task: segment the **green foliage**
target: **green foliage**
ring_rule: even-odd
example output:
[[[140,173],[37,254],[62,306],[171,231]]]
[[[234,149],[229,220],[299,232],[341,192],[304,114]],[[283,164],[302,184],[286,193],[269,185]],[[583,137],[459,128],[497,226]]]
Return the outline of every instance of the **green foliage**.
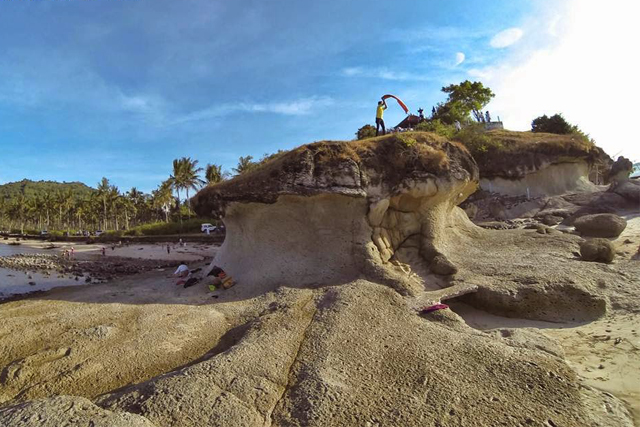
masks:
[[[205,171],[205,178],[207,185],[213,185],[223,181],[228,178],[228,173],[222,171],[222,166],[214,164],[207,164]]]
[[[253,157],[249,155],[244,157],[240,156],[237,167],[233,169],[237,175],[241,175],[255,169],[259,164],[253,161]]]
[[[407,134],[399,133],[395,134],[394,135],[394,139],[401,144],[406,147],[410,147],[414,146],[417,142],[417,140],[413,137]]]
[[[368,138],[375,137],[376,135],[376,128],[369,124],[367,124],[358,129],[356,133],[357,140],[360,140]]]
[[[457,85],[451,85],[441,88],[443,92],[448,94],[448,98],[446,102],[437,105],[436,112],[433,118],[438,119],[446,124],[453,124],[456,120],[462,123],[469,121],[469,114],[473,112],[478,115],[481,109],[485,107],[495,95],[490,88],[486,87],[480,82],[471,82],[467,80]]]
[[[501,142],[491,139],[486,133],[483,126],[479,124],[467,126],[457,133],[455,139],[465,145],[470,152],[475,157],[484,157],[494,151],[498,151],[504,148]]]
[[[25,179],[21,181],[0,185],[0,199],[6,199],[13,198],[19,194],[23,194],[26,198],[39,197],[43,197],[54,193],[60,191],[70,190],[74,197],[78,198],[88,196],[95,192],[95,190],[82,183],[78,182],[62,183],[50,181],[33,181]]]
[[[455,126],[446,124],[439,119],[430,120],[424,121],[418,124],[415,128],[416,131],[432,132],[449,139],[453,138],[456,132]]]
[[[124,232],[124,235],[130,236],[153,235],[169,235],[178,234],[201,233],[201,224],[206,223],[216,224],[219,222],[213,219],[201,218],[192,218],[181,223],[177,222],[157,222],[141,225]],[[109,234],[112,235],[111,231]]]
[[[550,117],[544,115],[537,118],[532,121],[532,132],[539,132],[559,134],[581,133],[577,126],[568,123],[561,114],[556,114]]]

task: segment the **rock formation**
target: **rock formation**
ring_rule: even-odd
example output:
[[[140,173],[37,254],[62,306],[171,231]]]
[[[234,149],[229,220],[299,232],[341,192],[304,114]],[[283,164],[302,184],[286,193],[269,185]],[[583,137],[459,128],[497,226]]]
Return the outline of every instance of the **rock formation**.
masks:
[[[488,150],[475,154],[480,170],[480,185],[483,190],[511,196],[525,195],[530,197],[558,195],[563,193],[592,191],[596,188],[588,179],[591,164],[596,160],[600,153],[594,145],[582,137],[575,135],[561,135],[541,133],[502,131],[504,130],[487,132],[485,136],[491,143]]]
[[[420,133],[387,136],[376,140],[343,142],[322,142],[306,145],[284,154],[248,174],[203,190],[193,198],[192,205],[200,215],[216,214],[223,217],[228,236],[213,262],[240,280],[265,289],[278,285],[304,287],[343,283],[362,277],[391,284],[403,294],[414,294],[422,290],[421,280],[408,276],[404,263],[432,264],[437,273],[451,274],[454,270],[446,260],[447,235],[441,232],[454,224],[474,228],[457,205],[477,188],[478,169],[469,152],[460,145],[430,134]]]
[[[510,425],[631,427],[629,410],[613,395],[585,386],[566,362],[560,345],[534,328],[473,329],[453,310],[445,309],[425,314],[419,308],[447,299],[452,308],[461,300],[492,314],[558,322],[594,320],[611,308],[627,306],[630,313],[640,310],[640,300],[628,297],[634,293],[634,265],[585,263],[575,254],[582,239],[575,235],[526,229],[496,231],[477,228],[457,205],[477,188],[478,168],[468,152],[457,144],[427,133],[412,133],[348,142],[323,142],[306,145],[262,163],[255,171],[201,191],[191,200],[199,214],[223,217],[228,233],[213,262],[235,277],[237,284],[213,301],[204,289],[189,288],[193,299],[182,300],[162,287],[160,271],[144,286],[132,282],[98,285],[89,298],[76,289],[58,290],[56,300],[9,302],[0,313],[0,335],[3,340],[0,362],[5,388],[0,390],[0,423],[15,426],[84,424],[180,427],[221,426],[477,426]],[[116,292],[141,295],[137,304],[116,304]],[[24,337],[8,332],[22,328]],[[50,397],[69,393],[83,397]]]

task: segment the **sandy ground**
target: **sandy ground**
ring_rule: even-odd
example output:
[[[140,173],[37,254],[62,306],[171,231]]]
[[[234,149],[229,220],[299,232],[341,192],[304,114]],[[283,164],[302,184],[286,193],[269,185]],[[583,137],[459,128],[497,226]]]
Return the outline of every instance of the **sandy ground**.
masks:
[[[562,324],[496,316],[473,308],[465,303],[451,303],[450,305],[455,312],[462,316],[469,325],[480,330],[487,330],[507,328],[536,328],[548,336],[556,339],[563,349],[568,363],[579,375],[583,383],[610,393],[623,400],[631,410],[637,426],[640,422],[640,315],[616,312],[596,321],[583,324]]]
[[[211,251],[216,245],[186,242],[182,247],[176,242],[169,243],[137,244],[134,243],[121,245],[115,244],[90,244],[67,242],[57,242],[53,243],[54,248],[50,249],[52,243],[38,240],[22,240],[21,245],[29,248],[42,249],[42,253],[60,252],[74,248],[76,256],[82,257],[89,255],[100,255],[102,248],[105,248],[105,256],[114,256],[143,259],[198,261],[205,257],[211,257],[212,253]],[[167,250],[167,245],[171,246],[169,252]],[[4,244],[1,240],[0,244]]]
[[[35,249],[38,253],[49,254],[61,253],[74,247],[74,259],[100,259],[103,246],[106,258],[117,257],[146,260],[181,261],[191,264],[205,260],[211,260],[218,246],[198,243],[186,243],[183,247],[176,243],[170,244],[170,253],[167,252],[167,244],[142,244],[120,245],[80,244],[61,242],[54,243],[54,248],[50,249],[51,243],[35,240],[24,240],[19,247],[14,247],[17,251],[27,247],[31,253]],[[84,285],[84,276],[77,279],[74,275],[54,273],[47,275],[34,271],[19,271],[0,267],[0,297],[46,290],[59,287]]]

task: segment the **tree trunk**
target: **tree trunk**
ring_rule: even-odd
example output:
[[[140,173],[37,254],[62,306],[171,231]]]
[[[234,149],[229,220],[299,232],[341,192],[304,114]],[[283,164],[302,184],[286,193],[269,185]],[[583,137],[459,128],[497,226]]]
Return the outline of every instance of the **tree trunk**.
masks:
[[[190,215],[191,211],[190,206],[189,192],[189,188],[187,186],[186,191],[186,193],[188,209],[188,217],[190,220]]]

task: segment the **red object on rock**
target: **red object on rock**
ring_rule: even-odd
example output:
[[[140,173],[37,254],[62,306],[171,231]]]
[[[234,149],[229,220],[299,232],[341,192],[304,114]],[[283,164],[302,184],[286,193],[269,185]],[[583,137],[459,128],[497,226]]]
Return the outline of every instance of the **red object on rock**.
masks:
[[[449,308],[449,306],[445,304],[436,304],[428,307],[424,307],[420,312],[424,314],[439,310]]]

